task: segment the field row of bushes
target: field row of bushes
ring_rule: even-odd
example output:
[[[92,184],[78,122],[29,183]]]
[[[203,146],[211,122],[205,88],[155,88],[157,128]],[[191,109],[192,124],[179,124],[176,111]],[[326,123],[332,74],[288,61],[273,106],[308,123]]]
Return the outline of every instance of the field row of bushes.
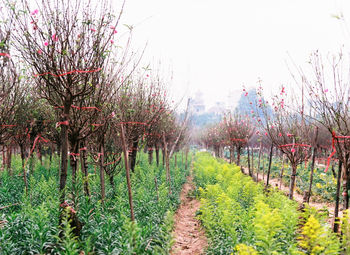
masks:
[[[336,179],[331,168],[325,173],[325,166],[319,165],[315,165],[314,172],[313,182],[312,187],[312,195],[311,200],[334,202],[336,194]],[[301,194],[309,188],[310,173],[311,163],[311,159],[305,166],[305,163],[298,165],[297,169],[296,186],[295,191]],[[255,153],[253,167],[254,174],[259,170],[259,176],[266,175],[268,167],[268,155],[262,155],[260,162],[260,169],[258,169],[258,153]],[[273,157],[271,167],[270,178],[280,179],[281,170],[283,166],[282,163],[282,159],[279,157]],[[284,168],[282,181],[285,186],[289,186],[290,178],[292,169],[290,165],[286,159],[284,163]],[[247,159],[247,155],[243,155],[242,158],[241,163],[244,167],[248,167]],[[336,165],[334,171],[337,172],[337,167]]]
[[[198,153],[195,158],[194,165],[195,182],[198,187],[201,204],[199,218],[206,231],[210,243],[207,254],[307,254],[341,254],[341,247],[349,247],[348,242],[350,234],[348,218],[342,226],[344,235],[343,242],[332,232],[326,222],[326,216],[319,213],[314,209],[308,208],[303,212],[298,211],[297,203],[289,199],[277,190],[265,190],[261,183],[256,183],[249,177],[244,175],[237,166],[228,164],[222,160],[218,160],[206,153]],[[350,250],[343,248],[344,254],[349,254]]]
[[[156,164],[149,165],[146,154],[139,153],[138,163],[135,172],[131,174],[135,216],[136,220],[134,224],[129,220],[128,194],[123,168],[115,178],[115,182],[113,188],[110,183],[106,183],[106,197],[104,205],[101,203],[99,177],[94,170],[94,166],[89,165],[89,181],[91,192],[91,198],[86,197],[83,192],[83,177],[79,174],[77,189],[79,194],[78,201],[74,208],[83,225],[79,239],[74,236],[70,224],[66,222],[64,232],[64,238],[59,237],[59,196],[57,184],[58,176],[57,162],[53,162],[51,170],[39,165],[29,179],[29,194],[25,196],[23,180],[16,175],[10,176],[5,172],[0,172],[0,207],[15,203],[19,204],[0,211],[0,221],[6,222],[0,228],[0,254],[139,254],[168,254],[172,244],[171,230],[173,225],[173,214],[179,203],[179,193],[186,178],[187,172],[179,161],[176,168],[173,161],[171,165],[172,183],[172,195],[168,194],[165,169],[161,165],[157,168]],[[71,182],[66,186],[71,188]],[[71,180],[70,175],[67,180]]]

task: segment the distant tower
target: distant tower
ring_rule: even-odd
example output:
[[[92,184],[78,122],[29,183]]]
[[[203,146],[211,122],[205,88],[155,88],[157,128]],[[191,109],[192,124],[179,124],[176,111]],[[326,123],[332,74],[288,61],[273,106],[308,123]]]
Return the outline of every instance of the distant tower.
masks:
[[[191,110],[193,114],[200,114],[204,112],[205,110],[205,106],[203,98],[203,93],[201,91],[197,91],[193,99],[192,97],[190,101],[191,103]]]

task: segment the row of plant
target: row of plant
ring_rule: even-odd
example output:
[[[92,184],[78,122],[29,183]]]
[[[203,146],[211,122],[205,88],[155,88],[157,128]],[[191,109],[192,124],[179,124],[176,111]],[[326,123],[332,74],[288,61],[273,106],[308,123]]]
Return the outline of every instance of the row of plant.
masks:
[[[210,244],[206,254],[334,254],[349,253],[349,241],[350,237],[349,218],[344,218],[342,226],[343,236],[342,242],[331,230],[326,222],[326,216],[311,208],[306,208],[303,213],[297,210],[298,205],[275,189],[267,190],[260,184],[255,182],[248,176],[242,174],[239,167],[229,164],[222,160],[218,160],[206,153],[198,153],[193,164],[196,184],[198,186],[201,205],[199,216],[209,238]]]
[[[76,186],[77,202],[73,207],[66,207],[66,216],[61,219],[61,227],[59,223],[60,208],[58,206],[60,197],[57,191],[58,168],[57,163],[58,159],[53,161],[51,170],[39,164],[29,179],[28,196],[24,192],[25,187],[22,180],[15,176],[9,176],[7,172],[0,172],[0,192],[1,204],[18,204],[0,211],[0,242],[0,254],[158,254],[168,254],[172,245],[171,231],[173,223],[173,214],[179,203],[179,193],[187,175],[184,163],[179,153],[177,165],[172,159],[171,166],[172,180],[171,178],[172,194],[169,193],[165,169],[161,163],[158,168],[155,162],[150,165],[147,159],[147,154],[139,153],[138,162],[131,176],[131,182],[133,189],[133,194],[135,221],[130,220],[127,186],[125,182],[125,170],[121,169],[114,181],[114,185],[106,182],[106,197],[103,205],[101,201],[99,172],[96,173],[93,166],[89,165],[89,178],[91,193],[90,198],[84,195],[83,186],[84,176],[79,172]],[[81,225],[81,229],[73,228],[70,216],[70,210],[74,210]],[[79,237],[75,234],[80,229]],[[71,187],[70,183],[66,187]]]
[[[325,172],[325,166],[320,164],[315,164],[312,186],[311,200],[334,202],[336,195],[336,186],[337,182],[336,175],[338,164],[332,164],[329,171]],[[270,178],[276,179],[280,180],[282,171],[283,168],[282,182],[285,186],[289,186],[292,169],[288,162],[284,159],[284,166],[282,163],[282,157],[277,156],[273,156],[271,165]],[[303,162],[297,166],[296,179],[296,186],[295,191],[302,195],[304,191],[308,190],[310,183],[311,161],[310,159],[306,164]],[[267,153],[261,153],[260,166],[259,165],[259,153],[254,153],[253,160],[250,158],[251,167],[255,176],[257,172],[261,179],[264,175],[265,181],[269,162]],[[246,152],[242,157],[241,166],[248,168],[248,158]]]

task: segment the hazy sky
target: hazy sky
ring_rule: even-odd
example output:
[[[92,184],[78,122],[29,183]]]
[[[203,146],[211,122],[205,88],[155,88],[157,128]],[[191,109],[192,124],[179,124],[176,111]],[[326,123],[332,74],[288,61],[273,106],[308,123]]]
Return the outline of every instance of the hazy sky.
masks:
[[[126,6],[122,22],[135,26],[133,38],[134,46],[141,48],[148,41],[147,51],[145,56],[145,60],[156,61],[161,60],[165,66],[172,66],[174,73],[174,81],[172,87],[173,94],[178,98],[185,93],[189,96],[200,89],[203,93],[207,103],[212,104],[216,101],[227,101],[228,91],[235,91],[237,96],[241,91],[243,84],[247,87],[255,86],[260,76],[266,91],[276,89],[282,84],[293,85],[290,74],[285,62],[290,60],[289,54],[294,62],[301,66],[305,66],[310,53],[317,49],[326,54],[338,51],[342,45],[348,46],[350,38],[344,22],[331,16],[343,12],[345,19],[350,17],[350,0],[149,0],[145,1],[137,0],[126,0]]]

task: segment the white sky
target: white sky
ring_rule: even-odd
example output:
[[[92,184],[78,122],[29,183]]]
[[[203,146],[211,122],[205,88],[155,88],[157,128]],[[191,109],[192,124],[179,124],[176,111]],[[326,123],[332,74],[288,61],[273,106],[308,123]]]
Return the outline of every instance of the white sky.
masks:
[[[216,101],[226,101],[229,90],[240,93],[243,85],[247,87],[255,86],[259,77],[262,79],[265,90],[270,90],[284,84],[292,84],[291,76],[285,62],[290,60],[288,54],[292,57],[293,61],[299,65],[305,65],[311,52],[318,49],[325,53],[336,52],[344,45],[348,44],[350,39],[343,22],[330,16],[343,12],[346,19],[350,17],[350,0],[146,0],[126,0],[126,8],[121,22],[135,26],[133,38],[134,46],[141,48],[148,41],[147,51],[144,59],[152,62],[160,60],[166,66],[172,65],[174,73],[174,81],[171,89],[176,98],[180,98],[183,94],[192,95],[197,91],[201,90],[207,103],[212,104]]]

